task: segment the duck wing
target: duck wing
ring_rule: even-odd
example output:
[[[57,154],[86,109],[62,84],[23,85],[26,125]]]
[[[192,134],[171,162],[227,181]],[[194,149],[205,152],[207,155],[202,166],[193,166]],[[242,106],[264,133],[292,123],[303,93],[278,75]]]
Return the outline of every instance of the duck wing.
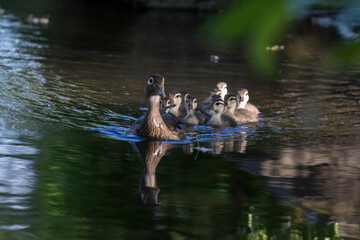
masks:
[[[258,114],[254,112],[250,111],[246,109],[236,109],[235,112],[235,118],[237,122],[241,123],[254,122],[258,122]]]
[[[256,106],[250,103],[248,103],[245,105],[245,109],[249,111],[256,113],[254,114],[259,114],[259,112],[260,112]]]
[[[136,132],[145,116],[144,114],[143,116],[139,117],[131,126],[125,133],[125,135],[132,134],[136,134]]]
[[[177,118],[173,115],[169,113],[165,113],[161,115],[163,119],[164,123],[165,123],[169,130],[177,134],[180,138],[185,139],[185,132],[181,126],[180,126]]]
[[[228,115],[222,114],[221,117],[222,121],[224,126],[232,127],[236,127],[237,125],[237,123],[235,119]]]
[[[207,113],[199,109],[196,109],[195,112],[195,114],[198,120],[199,120],[199,124],[205,124],[211,117],[212,116]]]

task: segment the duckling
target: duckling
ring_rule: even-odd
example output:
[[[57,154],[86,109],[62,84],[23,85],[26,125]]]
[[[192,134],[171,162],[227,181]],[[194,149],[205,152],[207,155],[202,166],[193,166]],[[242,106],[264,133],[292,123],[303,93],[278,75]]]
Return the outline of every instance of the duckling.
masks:
[[[180,90],[182,100],[181,103],[180,108],[179,106],[179,111],[180,111],[182,115],[181,117],[183,117],[187,114],[186,105],[186,101],[187,97],[189,94],[190,93],[186,90],[182,90],[181,92]]]
[[[249,95],[248,90],[244,88],[240,88],[238,91],[237,98],[239,104],[237,105],[237,109],[245,109],[249,111],[253,112],[257,114],[260,112],[257,107],[247,101],[249,101]]]
[[[235,121],[239,123],[256,122],[258,121],[258,114],[254,112],[252,112],[246,109],[242,108],[238,109],[236,108],[238,103],[237,102],[236,95],[234,94],[227,94],[225,97],[225,102],[228,108],[227,112],[225,113],[228,117],[229,116],[236,120]]]
[[[172,107],[171,104],[171,100],[167,97],[163,97],[160,102],[160,114],[168,113],[171,107]]]
[[[206,125],[208,125],[220,127],[224,126],[225,127],[236,127],[237,125],[236,121],[231,117],[227,115],[223,114],[224,108],[224,101],[220,99],[216,99],[218,100],[215,100],[212,106],[214,113],[210,119],[206,122]]]
[[[186,105],[185,101],[186,99],[189,94],[190,93],[186,90],[182,90],[181,92],[180,90],[182,101],[181,102],[181,106],[184,106],[185,108],[186,111]]]
[[[197,99],[193,96],[187,96],[185,101],[187,113],[187,115],[180,120],[180,123],[188,125],[196,125],[205,124],[206,120],[210,118],[210,116],[208,115],[203,114],[201,111],[197,110]]]
[[[221,97],[221,91],[219,89],[215,88],[210,91],[210,96],[208,97],[202,102],[198,105],[198,109],[203,112],[211,115],[213,114],[213,110],[211,108],[212,105],[214,100]]]
[[[186,114],[186,110],[184,106],[181,106],[182,99],[181,95],[182,95],[180,91],[173,91],[169,93],[169,99],[170,97],[172,107],[170,108],[169,113],[179,119],[185,116]]]
[[[185,133],[183,129],[179,126],[177,119],[170,114],[165,113],[161,116],[159,110],[161,97],[165,97],[164,89],[164,85],[165,79],[162,75],[158,74],[153,74],[149,76],[147,83],[145,87],[145,95],[147,99],[148,105],[148,109],[145,115],[137,120],[127,131],[125,134],[127,135],[132,134],[149,138],[156,139],[182,140],[185,139]]]
[[[218,88],[221,92],[221,97],[223,101],[224,99],[226,94],[228,93],[227,84],[226,82],[218,82],[217,85],[217,90]]]

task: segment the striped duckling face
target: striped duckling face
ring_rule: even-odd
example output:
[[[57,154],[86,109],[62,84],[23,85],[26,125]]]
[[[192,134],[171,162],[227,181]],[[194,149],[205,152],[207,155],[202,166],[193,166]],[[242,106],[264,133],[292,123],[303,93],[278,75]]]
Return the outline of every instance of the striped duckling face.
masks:
[[[162,98],[160,102],[162,108],[163,107],[169,107],[171,104],[171,102],[169,98],[167,97],[163,97],[165,98]]]
[[[222,99],[218,99],[214,101],[212,107],[212,108],[214,111],[214,112],[218,113],[222,113],[224,109],[224,101]]]
[[[186,98],[185,103],[186,108],[189,113],[194,112],[196,110],[197,106],[197,99],[193,96],[188,95]]]
[[[241,108],[245,107],[246,104],[249,100],[249,95],[248,90],[244,88],[241,88],[238,90],[237,99],[240,106],[244,106]]]
[[[228,94],[225,97],[225,101],[224,99],[226,106],[230,109],[235,108],[237,104],[237,98],[235,94]]]
[[[190,93],[186,90],[182,90],[181,92],[180,90],[182,100],[181,104],[182,102],[182,105],[186,107],[186,99],[189,94]]]
[[[171,105],[174,107],[180,106],[182,100],[181,96],[181,92],[179,91],[173,91],[169,93],[169,98],[171,102]]]

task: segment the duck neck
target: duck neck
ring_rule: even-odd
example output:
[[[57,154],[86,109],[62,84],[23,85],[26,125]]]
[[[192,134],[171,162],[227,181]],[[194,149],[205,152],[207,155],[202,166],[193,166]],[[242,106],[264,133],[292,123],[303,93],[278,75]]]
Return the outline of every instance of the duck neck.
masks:
[[[161,97],[157,95],[153,96],[150,96],[148,100],[148,111],[146,115],[149,116],[157,116],[161,117],[159,109],[160,107],[160,101]]]
[[[160,101],[160,96],[156,95],[157,96],[151,96],[148,100],[148,110],[143,121],[143,125],[146,132],[150,130],[151,131],[152,130],[159,129],[161,125],[161,127],[166,128],[166,126],[164,122],[160,113],[159,107]]]
[[[211,122],[216,123],[220,123],[221,121],[221,112],[214,112],[213,116],[211,118]]]
[[[248,101],[241,101],[239,104],[238,108],[245,108],[245,106],[247,102]]]
[[[187,109],[187,117],[194,117],[195,115],[195,109],[194,109],[190,111]]]
[[[170,108],[169,112],[174,114],[177,115],[178,115],[180,105],[175,105],[177,106],[172,106],[174,107]]]
[[[236,105],[235,107],[236,103],[235,105],[228,106],[228,113],[227,114],[231,116],[235,116],[235,111]]]

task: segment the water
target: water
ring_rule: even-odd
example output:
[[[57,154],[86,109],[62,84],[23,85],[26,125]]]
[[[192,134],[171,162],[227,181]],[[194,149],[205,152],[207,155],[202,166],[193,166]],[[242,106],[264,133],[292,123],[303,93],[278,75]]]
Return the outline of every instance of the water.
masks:
[[[309,238],[341,237],[359,238],[360,169],[359,112],[360,95],[359,68],[338,69],[322,65],[318,57],[325,53],[318,49],[307,56],[306,61],[296,61],[281,54],[279,70],[276,76],[258,77],[251,68],[243,51],[239,48],[230,49],[215,47],[202,40],[196,32],[205,15],[181,12],[113,13],[104,15],[94,10],[73,15],[59,14],[52,18],[50,25],[29,24],[21,14],[6,12],[0,19],[0,84],[1,88],[0,109],[0,239],[255,239],[266,236],[286,239],[298,237]],[[187,127],[187,140],[181,143],[165,142],[145,142],[138,138],[125,138],[124,132],[134,120],[145,112],[146,103],[142,92],[148,75],[152,73],[162,73],[166,78],[166,92],[172,89],[187,89],[199,99],[204,99],[218,81],[226,81],[232,91],[244,86],[250,91],[250,101],[259,107],[262,113],[259,123],[242,125],[236,128]],[[208,60],[213,53],[220,56],[219,63],[213,63]]]

